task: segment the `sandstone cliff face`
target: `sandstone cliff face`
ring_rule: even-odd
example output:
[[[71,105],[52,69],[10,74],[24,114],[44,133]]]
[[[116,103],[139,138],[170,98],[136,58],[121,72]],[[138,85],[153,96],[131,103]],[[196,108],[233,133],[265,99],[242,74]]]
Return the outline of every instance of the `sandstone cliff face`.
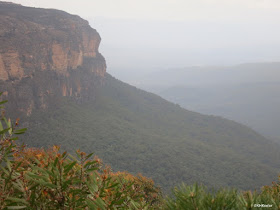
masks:
[[[69,96],[81,100],[88,98],[94,97],[94,92],[102,83],[102,79],[106,71],[106,65],[105,60],[98,50],[101,39],[97,31],[89,26],[88,22],[75,15],[71,15],[62,11],[47,9],[30,8],[15,4],[8,4],[0,1],[0,91],[5,92],[5,97],[13,103],[13,107],[29,115],[34,108],[46,108],[48,105],[48,99],[52,96]]]

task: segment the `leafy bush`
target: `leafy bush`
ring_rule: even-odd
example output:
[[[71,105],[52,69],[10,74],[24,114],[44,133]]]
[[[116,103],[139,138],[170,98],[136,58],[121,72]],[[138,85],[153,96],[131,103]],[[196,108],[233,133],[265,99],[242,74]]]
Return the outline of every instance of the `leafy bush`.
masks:
[[[215,190],[209,191],[205,186],[201,185],[195,184],[191,186],[182,185],[173,189],[173,196],[167,198],[165,202],[165,208],[168,209],[188,210],[207,209],[223,210],[258,209],[280,209],[280,187],[279,183],[275,183],[271,186],[266,186],[259,192],[253,191],[255,192],[247,191],[244,192],[233,189],[228,189],[222,188],[218,190],[214,191]]]

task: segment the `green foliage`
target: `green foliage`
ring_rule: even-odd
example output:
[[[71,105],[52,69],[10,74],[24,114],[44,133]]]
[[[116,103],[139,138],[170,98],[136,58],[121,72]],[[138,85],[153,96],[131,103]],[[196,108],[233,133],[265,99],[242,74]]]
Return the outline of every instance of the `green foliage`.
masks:
[[[152,209],[159,205],[160,195],[159,189],[154,187],[153,183],[150,180],[130,175],[130,179],[115,174],[107,167],[102,167],[100,160],[96,157],[92,158],[93,154],[87,154],[77,149],[75,157],[65,152],[61,154],[57,145],[47,150],[43,149],[28,148],[16,145],[14,135],[23,133],[25,129],[16,130],[12,123],[3,116],[0,128],[1,135],[0,144],[0,209],[148,209]]]
[[[174,188],[172,197],[168,197],[165,202],[165,209],[176,210],[174,209],[183,210],[211,209],[216,210],[239,210],[244,209],[248,210],[253,209],[280,209],[280,204],[279,206],[280,199],[280,195],[278,190],[280,185],[278,184],[271,187],[264,187],[261,192],[255,192],[247,191],[243,192],[232,189],[221,188],[221,189],[214,191],[215,190],[209,191],[205,186],[201,185],[195,184],[191,186],[187,186],[183,184],[179,187]]]

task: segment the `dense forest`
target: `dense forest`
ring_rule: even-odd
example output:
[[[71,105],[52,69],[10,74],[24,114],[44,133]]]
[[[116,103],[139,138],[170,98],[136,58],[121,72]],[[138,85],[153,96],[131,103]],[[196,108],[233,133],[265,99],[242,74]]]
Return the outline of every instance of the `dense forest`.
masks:
[[[153,178],[156,184],[161,186],[164,191],[168,191],[177,184],[183,182],[189,184],[200,182],[210,187],[232,186],[242,189],[259,189],[262,185],[269,184],[277,177],[279,170],[279,146],[267,140],[249,128],[232,121],[218,117],[203,115],[183,109],[153,94],[137,89],[118,80],[107,74],[105,80],[104,85],[99,91],[94,101],[90,101],[83,103],[78,103],[66,97],[54,98],[51,106],[46,110],[35,110],[30,117],[22,120],[30,130],[22,138],[22,142],[33,147],[46,147],[56,144],[61,145],[62,149],[74,152],[78,147],[85,152],[94,152],[116,171],[127,171],[133,174],[141,173],[145,176]]]

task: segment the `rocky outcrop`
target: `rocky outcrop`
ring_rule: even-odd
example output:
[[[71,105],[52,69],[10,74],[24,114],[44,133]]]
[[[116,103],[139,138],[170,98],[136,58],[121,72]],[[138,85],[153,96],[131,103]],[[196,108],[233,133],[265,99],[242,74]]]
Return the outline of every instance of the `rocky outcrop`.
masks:
[[[71,15],[65,12],[57,10],[33,8],[5,2],[0,2],[0,91],[5,92],[6,97],[14,104],[15,108],[29,115],[34,108],[46,108],[48,105],[48,101],[51,96],[67,96],[72,97],[78,100],[83,100],[87,98],[94,98],[94,92],[102,83],[102,79],[106,71],[106,65],[105,60],[98,50],[101,39],[97,31],[89,26],[88,22],[75,15]]]

